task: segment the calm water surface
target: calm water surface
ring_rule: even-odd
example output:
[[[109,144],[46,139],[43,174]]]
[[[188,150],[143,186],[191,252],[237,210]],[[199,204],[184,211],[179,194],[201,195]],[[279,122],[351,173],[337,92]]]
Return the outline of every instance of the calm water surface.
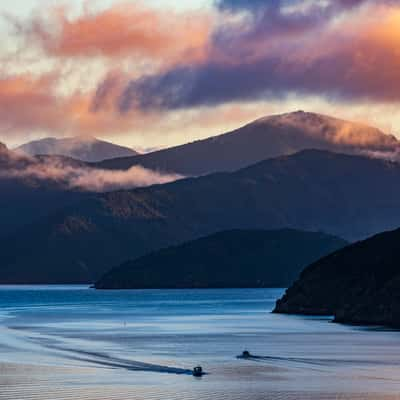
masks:
[[[174,291],[159,290],[137,291],[95,291],[82,286],[0,286],[0,399],[79,400],[138,399],[399,399],[400,387],[400,332],[378,329],[353,327],[330,323],[329,318],[316,318],[275,315],[270,313],[277,298],[284,292],[280,289],[234,290],[196,290]],[[189,370],[197,364],[201,364],[208,374],[200,379],[191,377]],[[255,360],[240,360],[235,357],[245,349],[262,358]]]

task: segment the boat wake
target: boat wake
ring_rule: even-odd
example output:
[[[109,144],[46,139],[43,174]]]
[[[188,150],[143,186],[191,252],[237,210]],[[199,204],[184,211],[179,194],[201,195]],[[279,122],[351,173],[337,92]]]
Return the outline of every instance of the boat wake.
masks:
[[[72,347],[71,344],[67,347],[65,342],[61,342],[57,339],[43,335],[36,335],[30,332],[29,336],[22,336],[18,344],[25,344],[23,348],[42,353],[54,357],[58,360],[63,359],[80,362],[86,365],[117,369],[124,369],[129,371],[148,372],[182,375],[193,375],[193,371],[190,369],[163,365],[143,362],[115,356],[102,352],[90,351]],[[29,347],[29,342],[32,345]]]
[[[330,366],[349,365],[366,366],[371,365],[375,366],[380,363],[376,361],[371,362],[370,360],[330,359],[326,358],[326,359],[309,358],[293,357],[267,356],[254,355],[247,352],[245,352],[236,358],[249,361],[268,362],[282,362],[287,363],[306,364],[312,366],[328,367]]]
[[[110,356],[106,354],[100,353],[83,351],[68,349],[63,349],[64,351],[70,353],[63,356],[69,359],[111,368],[122,368],[131,371],[152,372],[173,374],[180,375],[192,375],[192,370],[181,368],[142,362],[128,359],[124,359]]]
[[[180,375],[192,375],[192,370],[176,367],[147,363],[139,361],[111,356],[105,353],[80,350],[58,347],[50,345],[46,345],[47,348],[53,348],[53,349],[63,353],[63,357],[71,360],[83,362],[87,364],[91,364],[108,368],[120,368],[132,371],[134,371],[164,373]]]

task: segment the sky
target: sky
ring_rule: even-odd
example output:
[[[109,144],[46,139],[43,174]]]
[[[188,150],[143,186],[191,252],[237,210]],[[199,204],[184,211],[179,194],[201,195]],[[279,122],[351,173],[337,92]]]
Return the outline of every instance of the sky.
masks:
[[[0,6],[0,32],[3,39],[0,44],[0,140],[11,147],[40,137],[94,136],[143,150],[175,145],[226,132],[262,116],[293,111],[301,109],[368,123],[400,137],[400,0],[145,0],[116,1],[112,0],[2,0]]]

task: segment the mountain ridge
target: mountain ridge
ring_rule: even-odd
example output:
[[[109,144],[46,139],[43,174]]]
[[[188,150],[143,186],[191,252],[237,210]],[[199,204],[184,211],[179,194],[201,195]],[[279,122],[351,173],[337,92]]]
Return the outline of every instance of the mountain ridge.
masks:
[[[129,259],[137,258],[155,250],[188,241],[220,231],[234,229],[264,229],[273,230],[287,228],[309,231],[321,231],[353,241],[383,230],[392,229],[400,225],[400,164],[394,162],[316,150],[307,150],[296,154],[268,160],[232,173],[225,172],[194,178],[189,178],[162,185],[86,196],[84,200],[58,212],[0,241],[0,249],[3,255],[0,282],[9,283],[26,279],[25,284],[45,278],[61,283],[85,283],[94,281],[111,268]],[[83,280],[75,280],[72,270],[77,272]],[[63,282],[57,280],[61,275],[58,271],[64,271]],[[29,268],[32,264],[38,267],[33,271]]]
[[[125,157],[98,163],[97,166],[107,169],[127,169],[135,165],[140,165],[146,168],[192,176],[202,175],[222,171],[231,172],[270,158],[293,154],[306,149],[317,149],[352,154],[377,155],[383,158],[397,157],[397,152],[400,148],[400,142],[392,135],[387,135],[376,128],[320,114],[298,111],[296,112],[262,117],[239,128],[229,132],[177,146],[133,157]]]

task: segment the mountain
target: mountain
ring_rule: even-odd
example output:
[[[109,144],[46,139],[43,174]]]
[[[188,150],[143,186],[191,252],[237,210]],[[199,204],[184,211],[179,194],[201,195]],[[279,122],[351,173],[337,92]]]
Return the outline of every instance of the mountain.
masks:
[[[104,161],[99,164],[100,168],[111,169],[128,169],[134,165],[140,165],[150,169],[181,174],[188,176],[196,176],[221,171],[233,171],[256,163],[269,158],[292,154],[305,149],[319,149],[352,154],[365,154],[378,155],[383,158],[393,158],[400,147],[399,141],[393,136],[387,135],[377,129],[361,124],[342,120],[323,115],[299,111],[292,113],[265,117],[257,120],[241,128],[225,134],[147,154]]]
[[[63,190],[55,185],[43,185],[45,184],[34,185],[26,184],[18,179],[0,179],[0,218],[1,222],[0,229],[0,238],[8,235],[52,213],[69,205],[82,200],[86,195],[85,193],[78,191]]]
[[[336,321],[349,323],[387,325],[400,328],[400,271],[399,267],[400,263],[399,245],[400,241],[400,229],[383,233],[344,248],[320,260],[306,268],[298,280],[287,291],[283,298],[277,302],[275,312],[284,313],[334,315]]]
[[[351,241],[367,237],[373,234],[400,226],[400,164],[366,157],[337,154],[324,151],[310,150],[291,155],[268,160],[232,173],[219,173],[197,178],[190,178],[163,185],[92,195],[31,225],[0,241],[1,266],[0,271],[0,283],[74,283],[95,281],[110,268],[158,249],[202,237],[221,231],[235,229],[274,229],[291,228],[308,231],[322,231]]]
[[[131,149],[96,139],[92,137],[73,137],[71,138],[58,139],[54,138],[47,138],[30,142],[19,147],[16,150],[25,154],[33,156],[38,155],[61,155],[87,162],[94,162],[121,157],[136,156],[138,153]]]
[[[286,229],[275,231],[249,230],[236,230],[222,232],[176,246],[163,249],[132,261],[127,262],[113,269],[99,280],[94,287],[98,289],[134,289],[157,288],[226,288],[249,287],[286,287],[291,284],[305,266],[327,254],[344,246],[348,243],[341,239],[321,233],[312,233]]]
[[[50,179],[52,175],[51,167],[57,165],[60,170],[67,167],[75,169],[81,167],[82,163],[78,161],[61,157],[50,156],[30,157],[16,153],[7,149],[5,145],[0,143],[0,226],[0,237],[11,233],[18,229],[79,200],[86,196],[82,191],[72,190],[61,181]]]

